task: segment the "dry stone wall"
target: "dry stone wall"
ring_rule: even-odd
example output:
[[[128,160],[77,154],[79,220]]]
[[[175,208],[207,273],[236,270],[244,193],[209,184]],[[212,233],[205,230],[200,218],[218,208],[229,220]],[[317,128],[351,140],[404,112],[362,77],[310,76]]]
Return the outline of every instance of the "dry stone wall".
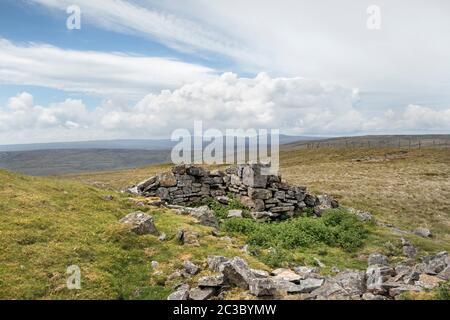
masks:
[[[261,175],[263,164],[247,164],[230,167],[225,170],[216,170],[210,171],[198,166],[188,165],[176,165],[170,171],[160,173],[138,184],[127,189],[128,192],[148,197],[157,196],[169,204],[186,205],[200,202],[210,196],[219,200],[225,196],[230,194],[239,199],[244,205],[250,209],[256,218],[277,218],[281,216],[293,216],[295,212],[300,212],[307,208],[314,208],[315,214],[320,214],[323,209],[338,207],[337,201],[326,195],[316,196],[307,192],[306,187],[290,185],[281,179],[280,175]]]

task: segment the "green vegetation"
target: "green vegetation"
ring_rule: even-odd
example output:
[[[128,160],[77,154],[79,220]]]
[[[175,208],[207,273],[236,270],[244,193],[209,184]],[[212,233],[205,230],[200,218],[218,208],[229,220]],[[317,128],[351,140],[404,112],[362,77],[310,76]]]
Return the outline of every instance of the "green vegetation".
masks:
[[[237,239],[232,245],[218,241],[211,233],[211,228],[199,225],[190,217],[176,214],[170,211],[148,207],[139,207],[128,199],[128,195],[99,189],[77,182],[48,178],[28,177],[0,170],[0,236],[1,240],[0,253],[0,299],[164,299],[172,290],[173,282],[167,281],[167,276],[180,267],[186,258],[201,264],[209,253],[228,256],[243,256],[240,247],[244,244]],[[123,227],[117,220],[135,210],[146,211],[153,216],[158,229],[167,234],[167,240],[162,242],[152,235],[137,236]],[[81,270],[81,290],[69,290],[66,286],[67,275],[66,270],[69,265],[78,265]],[[180,245],[174,237],[179,228],[200,234],[200,246]],[[244,257],[256,268],[267,268],[253,257]],[[151,264],[153,260],[160,262],[156,271],[152,269]],[[113,200],[104,200],[105,195],[113,195]]]
[[[229,210],[238,209],[243,210],[243,214],[244,216],[248,215],[249,210],[242,204],[236,199],[231,196],[229,196],[230,200],[228,204],[224,205],[220,203],[215,199],[211,198],[207,200],[207,204],[211,210],[213,210],[215,214],[218,218],[223,219],[227,218],[228,212]]]
[[[321,218],[305,217],[300,217],[281,222],[263,223],[254,222],[252,219],[229,219],[224,222],[224,231],[239,233],[246,235],[248,244],[262,248],[269,248],[271,247],[287,249],[293,249],[307,247],[318,244],[325,244],[332,247],[339,247],[349,252],[353,251],[362,246],[368,232],[362,223],[353,215],[342,209],[332,209],[326,211]]]

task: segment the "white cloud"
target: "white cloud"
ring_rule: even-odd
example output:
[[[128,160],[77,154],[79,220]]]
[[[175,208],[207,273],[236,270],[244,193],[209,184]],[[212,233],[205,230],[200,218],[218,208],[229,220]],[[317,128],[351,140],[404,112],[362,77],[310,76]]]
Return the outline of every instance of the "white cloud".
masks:
[[[199,65],[187,63],[168,58],[139,56],[121,53],[106,53],[91,51],[84,51],[68,50],[44,44],[37,44],[31,43],[20,45],[0,38],[0,83],[43,86],[68,91],[73,91],[101,95],[132,98],[141,97],[147,93],[169,88],[177,88],[184,84],[199,80],[203,80],[213,76],[214,70]]]
[[[149,94],[133,106],[125,106],[110,100],[93,109],[86,108],[82,101],[70,99],[44,107],[35,105],[31,95],[24,93],[10,99],[7,107],[0,110],[0,143],[48,141],[49,137],[59,141],[95,139],[128,138],[147,138],[168,137],[174,129],[181,128],[191,129],[195,120],[204,120],[204,129],[215,128],[221,130],[243,128],[278,128],[285,133],[318,135],[353,134],[368,132],[381,133],[425,132],[439,130],[450,131],[450,109],[438,110],[429,107],[410,105],[400,112],[389,111],[370,118],[359,112],[355,104],[358,99],[358,91],[302,78],[272,78],[263,72],[254,78],[241,78],[231,73],[226,73],[221,76],[207,81],[199,81],[185,85],[173,91],[166,90],[158,94]]]
[[[104,29],[121,33],[134,34],[157,40],[170,47],[183,51],[208,51],[231,57],[239,60],[252,61],[254,54],[243,48],[242,44],[237,44],[231,37],[215,31],[211,28],[177,16],[170,12],[156,9],[156,6],[165,6],[160,1],[152,2],[114,0],[116,1],[104,0],[31,0],[34,2],[53,9],[57,9],[65,12],[67,7],[74,4],[80,6],[82,14],[82,23],[86,21]]]

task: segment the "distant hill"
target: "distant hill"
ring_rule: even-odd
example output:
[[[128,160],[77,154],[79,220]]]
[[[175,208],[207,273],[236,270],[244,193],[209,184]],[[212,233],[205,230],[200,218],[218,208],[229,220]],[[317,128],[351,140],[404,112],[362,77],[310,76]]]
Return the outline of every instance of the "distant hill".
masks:
[[[299,149],[306,148],[329,147],[367,147],[371,148],[388,147],[411,147],[411,148],[439,146],[444,147],[450,147],[450,134],[436,134],[432,135],[377,135],[355,136],[345,137],[327,138],[319,140],[299,141],[288,143],[283,146],[283,149]]]
[[[62,142],[44,143],[22,144],[0,145],[0,152],[5,151],[32,151],[37,150],[80,149],[112,149],[155,150],[168,150],[178,143],[169,139],[121,139],[119,140],[100,140],[84,141]],[[300,141],[316,140],[321,138],[308,136],[302,136],[280,135],[280,144],[285,144]]]
[[[170,162],[170,150],[177,143],[167,139],[165,140],[121,140],[99,141],[73,142],[17,145],[0,146],[0,168],[6,169],[31,175],[49,175],[69,173],[75,173],[121,169],[137,167],[145,165],[165,163]],[[318,138],[311,137],[280,135],[280,144],[284,144],[301,141],[307,141]]]

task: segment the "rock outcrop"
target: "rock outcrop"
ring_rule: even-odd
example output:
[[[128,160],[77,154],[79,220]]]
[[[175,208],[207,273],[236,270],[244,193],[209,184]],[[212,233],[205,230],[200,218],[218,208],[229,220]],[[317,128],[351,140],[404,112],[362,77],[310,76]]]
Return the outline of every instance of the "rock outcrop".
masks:
[[[160,173],[126,190],[127,192],[148,197],[157,195],[162,200],[172,205],[187,205],[200,202],[210,197],[216,198],[220,203],[226,203],[230,200],[225,196],[230,193],[252,211],[254,219],[271,220],[286,216],[293,216],[294,212],[301,211],[307,208],[313,208],[315,213],[319,216],[325,209],[338,207],[337,201],[326,195],[316,196],[307,192],[306,187],[289,185],[278,175],[261,175],[263,164],[247,164],[228,168],[224,171],[219,170],[209,171],[203,168],[190,165],[175,165],[170,172]]]
[[[197,282],[197,287],[191,289],[186,285],[181,285],[167,299],[197,300],[216,299],[223,299],[223,292],[232,287],[237,287],[247,292],[249,298],[284,298],[288,295],[294,295],[299,299],[334,300],[386,300],[395,299],[404,292],[418,292],[435,288],[440,283],[449,279],[449,270],[450,264],[448,252],[441,252],[435,255],[423,257],[421,263],[415,265],[411,264],[399,263],[395,266],[389,265],[386,257],[380,254],[372,254],[368,261],[368,267],[366,271],[360,270],[343,270],[332,276],[322,276],[317,267],[300,266],[292,269],[282,268],[273,270],[270,274],[263,270],[251,269],[242,258],[236,257],[230,259],[222,256],[209,256],[207,260],[208,267],[214,274],[200,277]]]

